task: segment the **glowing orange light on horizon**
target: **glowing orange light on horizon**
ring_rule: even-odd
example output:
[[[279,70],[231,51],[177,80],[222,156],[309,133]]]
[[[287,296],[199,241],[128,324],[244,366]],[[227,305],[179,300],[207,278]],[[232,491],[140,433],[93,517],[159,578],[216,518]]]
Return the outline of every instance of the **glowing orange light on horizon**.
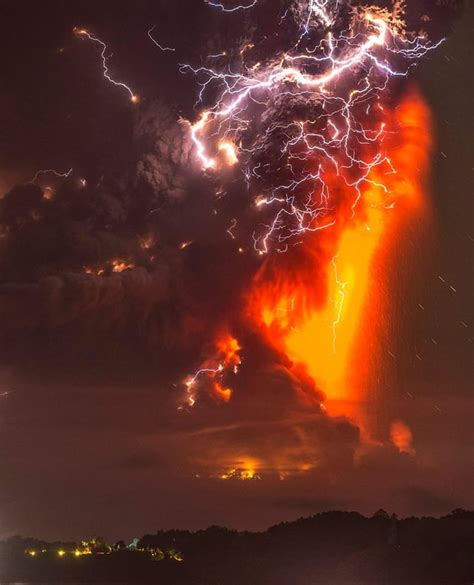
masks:
[[[219,479],[226,480],[237,480],[241,481],[258,480],[260,479],[258,472],[261,463],[255,459],[247,457],[236,463],[236,467],[230,468],[219,476]]]

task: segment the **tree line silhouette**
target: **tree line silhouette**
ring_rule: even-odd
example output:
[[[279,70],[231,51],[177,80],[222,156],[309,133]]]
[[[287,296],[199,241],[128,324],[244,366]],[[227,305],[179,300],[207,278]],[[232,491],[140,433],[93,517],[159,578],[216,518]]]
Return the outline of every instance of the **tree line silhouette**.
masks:
[[[400,519],[381,510],[369,518],[354,512],[329,512],[276,525],[263,532],[240,532],[216,526],[195,532],[179,530],[161,531],[138,538],[128,545],[121,541],[111,546],[99,538],[79,543],[48,542],[14,536],[0,544],[0,582],[147,582],[166,585],[321,585],[470,585],[474,582],[474,512],[457,510],[441,518],[428,517]]]

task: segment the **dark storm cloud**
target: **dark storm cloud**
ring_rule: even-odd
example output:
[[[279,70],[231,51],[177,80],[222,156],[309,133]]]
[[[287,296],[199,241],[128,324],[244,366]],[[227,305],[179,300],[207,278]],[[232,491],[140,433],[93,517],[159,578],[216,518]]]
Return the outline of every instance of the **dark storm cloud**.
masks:
[[[166,346],[190,344],[184,337],[185,324],[189,334],[193,327],[192,291],[198,279],[199,266],[189,269],[195,260],[178,247],[182,241],[195,239],[205,231],[211,216],[210,203],[199,199],[208,197],[209,187],[190,165],[188,131],[168,107],[157,102],[144,107],[136,116],[134,136],[130,143],[129,161],[119,174],[114,165],[100,175],[74,171],[65,179],[46,173],[38,175],[37,184],[19,185],[6,194],[0,203],[0,222],[3,236],[1,267],[1,306],[4,324],[2,338],[4,361],[41,360],[43,368],[47,366],[48,355],[54,356],[50,367],[56,369],[62,353],[68,356],[68,368],[75,355],[76,367],[87,370],[91,362],[84,363],[84,355],[95,353],[94,372],[101,355],[112,360],[118,347],[131,354],[158,352]]]
[[[15,188],[1,201],[1,223],[5,237],[2,241],[2,269],[3,282],[0,286],[2,321],[2,344],[6,348],[4,354],[16,362],[31,358],[43,361],[48,359],[48,354],[53,357],[52,369],[61,361],[61,353],[82,363],[85,353],[111,354],[121,341],[124,346],[130,344],[130,335],[137,347],[145,351],[152,345],[152,338],[172,337],[171,328],[166,326],[165,306],[179,303],[180,291],[174,288],[173,277],[177,283],[181,270],[179,257],[162,245],[159,250],[160,262],[155,265],[151,257],[158,250],[150,243],[151,250],[142,249],[143,238],[148,237],[142,212],[136,213],[135,206],[126,189],[117,183],[100,181],[94,186],[78,188],[79,178],[75,177],[49,199],[44,197],[41,188],[31,185]],[[148,207],[156,203],[150,198]]]

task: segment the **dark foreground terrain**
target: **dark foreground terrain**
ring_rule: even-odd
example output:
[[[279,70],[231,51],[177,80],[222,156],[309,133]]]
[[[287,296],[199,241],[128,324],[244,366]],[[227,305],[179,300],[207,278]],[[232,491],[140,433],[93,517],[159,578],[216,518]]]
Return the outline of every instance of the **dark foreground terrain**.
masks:
[[[263,533],[241,533],[217,527],[194,533],[183,531],[168,531],[146,536],[127,546],[123,542],[112,546],[100,539],[79,543],[48,543],[16,537],[0,544],[0,582],[44,582],[145,582],[167,585],[406,585],[472,585],[474,581],[474,513],[458,510],[443,518],[412,518],[400,520],[381,511],[369,519],[357,513],[332,512],[275,526]]]

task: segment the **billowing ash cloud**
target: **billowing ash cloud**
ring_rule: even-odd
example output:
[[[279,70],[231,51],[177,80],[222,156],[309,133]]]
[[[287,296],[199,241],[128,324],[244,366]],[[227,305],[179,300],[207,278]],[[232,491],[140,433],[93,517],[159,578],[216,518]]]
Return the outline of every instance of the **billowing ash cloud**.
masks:
[[[157,207],[171,199],[183,199],[189,187],[186,183],[186,174],[189,178],[189,167],[192,163],[192,143],[190,139],[188,129],[184,124],[180,124],[165,104],[156,102],[149,107],[141,111],[137,118],[135,129],[135,138],[139,154],[139,159],[137,164],[136,179],[138,186],[142,182],[146,184],[150,190],[161,198],[157,201]]]

